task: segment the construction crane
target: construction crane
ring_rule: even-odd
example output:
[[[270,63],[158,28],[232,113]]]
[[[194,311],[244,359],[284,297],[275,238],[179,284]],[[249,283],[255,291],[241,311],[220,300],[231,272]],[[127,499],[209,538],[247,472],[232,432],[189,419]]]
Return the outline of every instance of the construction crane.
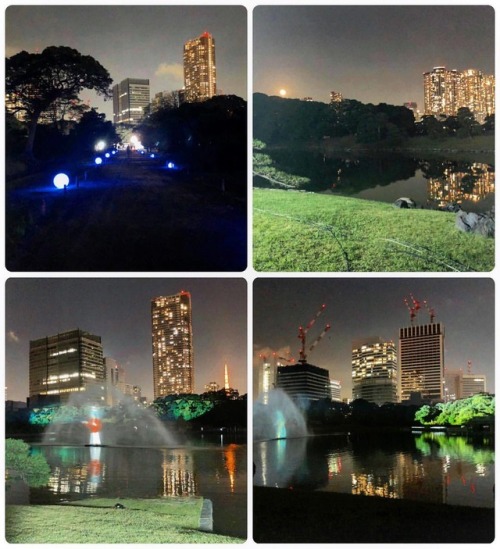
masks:
[[[432,324],[434,323],[435,315],[435,310],[432,308],[430,308],[426,300],[423,301],[424,305],[429,314],[430,322]]]
[[[406,299],[405,297],[404,302],[409,312],[410,318],[410,322],[412,325],[416,315],[416,311],[415,307],[412,307],[409,302],[407,298]]]
[[[301,340],[301,348],[299,352],[299,363],[306,363],[306,336],[308,332],[315,323],[318,317],[324,312],[326,306],[324,303],[313,318],[304,329],[301,325],[299,328],[298,338]],[[320,335],[311,346],[308,351],[310,351],[316,346],[325,334],[330,328],[328,324]]]
[[[472,374],[472,362],[469,360],[467,363],[467,374]]]

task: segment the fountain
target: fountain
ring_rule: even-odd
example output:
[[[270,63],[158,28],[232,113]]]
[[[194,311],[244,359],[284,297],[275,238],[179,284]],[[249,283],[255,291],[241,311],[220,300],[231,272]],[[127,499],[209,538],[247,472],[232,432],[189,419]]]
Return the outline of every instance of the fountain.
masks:
[[[282,389],[273,389],[267,393],[261,394],[254,404],[253,421],[255,470],[254,485],[259,486],[270,486],[285,487],[300,468],[304,460],[306,453],[308,432],[304,416],[296,405]]]
[[[303,437],[308,435],[306,423],[302,414],[296,405],[284,391],[280,389],[273,389],[267,393],[259,395],[258,400],[254,403],[253,420],[253,425],[254,441]]]
[[[88,401],[88,395],[75,394],[71,396],[67,403],[59,408],[50,424],[46,429],[43,438],[43,445],[74,445],[95,447],[108,446],[141,447],[159,447],[166,448],[178,445],[177,441],[165,426],[156,416],[152,410],[145,408],[131,398],[117,392],[120,398],[113,398],[114,405],[110,406]]]

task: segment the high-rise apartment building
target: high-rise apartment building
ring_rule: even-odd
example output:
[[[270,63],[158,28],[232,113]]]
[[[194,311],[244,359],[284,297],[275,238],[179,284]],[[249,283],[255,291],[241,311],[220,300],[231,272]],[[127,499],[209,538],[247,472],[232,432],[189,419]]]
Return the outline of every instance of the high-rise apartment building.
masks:
[[[341,383],[339,380],[335,380],[331,379],[330,382],[330,397],[332,401],[340,402],[342,401],[341,394]]]
[[[396,403],[398,399],[397,364],[397,355],[395,346],[392,341],[385,341],[380,338],[367,338],[353,343],[352,356],[352,367],[353,399],[363,399],[381,405],[388,403]]]
[[[339,92],[333,91],[331,91],[330,94],[330,103],[339,103],[343,101],[343,94]]]
[[[429,402],[443,401],[444,387],[444,326],[440,323],[431,323],[423,325],[413,325],[400,329],[399,346],[400,392],[400,398],[402,402],[410,400],[413,394],[419,394],[422,399]]]
[[[105,400],[105,393],[106,371],[104,363],[101,337],[78,329],[35,340],[30,341],[29,366],[29,394],[31,403],[37,402],[41,404],[45,402],[66,402],[70,396],[76,393],[85,395],[90,400]]]
[[[128,78],[113,86],[113,120],[114,124],[133,125],[137,124],[143,119],[146,107],[150,104],[150,86],[149,79],[142,79]]]
[[[197,38],[187,41],[184,45],[183,61],[184,67],[184,75],[185,97],[185,102],[195,102],[204,101],[216,95],[216,75],[215,52],[215,43],[214,39],[210,33],[205,32]]]
[[[493,75],[486,75],[476,69],[468,69],[463,71],[449,70],[444,67],[435,67],[431,71],[424,73],[424,114],[436,116],[442,115],[449,116],[455,116],[460,108],[467,107],[475,116],[477,120],[482,121],[488,115],[494,113],[495,79]]]
[[[189,394],[194,392],[194,372],[192,318],[191,297],[190,292],[182,291],[180,293],[170,296],[154,298],[151,303],[152,323],[153,380],[154,398],[175,394]]]

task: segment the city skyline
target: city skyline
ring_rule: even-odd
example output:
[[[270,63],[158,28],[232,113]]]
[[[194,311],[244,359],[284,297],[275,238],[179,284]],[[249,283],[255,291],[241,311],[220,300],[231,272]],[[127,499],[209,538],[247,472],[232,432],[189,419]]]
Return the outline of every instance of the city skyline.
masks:
[[[195,393],[203,393],[205,384],[215,381],[224,386],[224,365],[228,363],[230,384],[242,394],[247,393],[247,296],[245,280],[236,278],[218,279],[71,279],[64,278],[44,279],[16,279],[8,279],[6,286],[6,365],[5,372],[6,400],[25,401],[29,391],[28,381],[29,367],[29,342],[38,339],[78,328],[101,337],[105,357],[114,358],[124,370],[126,383],[141,386],[143,396],[151,400],[153,396],[153,368],[151,330],[151,300],[160,295],[171,295],[183,290],[190,291],[193,302],[193,337],[195,377]]]
[[[472,372],[485,375],[487,379],[487,391],[495,392],[494,359],[494,285],[491,279],[416,279],[412,278],[388,279],[369,279],[282,278],[278,279],[258,279],[255,283],[253,293],[254,308],[253,363],[253,397],[257,396],[258,376],[262,363],[261,355],[272,356],[273,351],[286,358],[288,350],[297,362],[299,345],[297,335],[299,326],[306,326],[322,305],[327,305],[309,332],[306,349],[312,344],[327,323],[332,327],[306,359],[311,364],[329,370],[331,379],[341,380],[343,398],[352,398],[352,346],[354,341],[374,337],[392,341],[399,348],[399,329],[411,325],[409,312],[404,302],[411,294],[420,301],[426,300],[435,313],[435,320],[444,326],[445,368],[450,370],[467,369],[468,361],[472,362]],[[415,321],[415,325],[429,323],[427,310],[420,310]]]
[[[107,69],[115,84],[128,78],[149,79],[152,98],[155,93],[182,89],[184,84],[183,65],[183,48],[185,42],[207,31],[213,35],[217,42],[217,75],[218,87],[223,93],[236,95],[247,100],[247,10],[242,6],[55,6],[9,6],[5,13],[5,56],[9,57],[23,50],[33,53],[49,46],[66,46],[74,48],[84,55],[91,55]],[[113,121],[112,99],[106,101],[85,89],[79,96],[105,114],[108,121]]]
[[[341,93],[344,99],[354,99],[365,103],[402,105],[407,102],[417,102],[419,111],[423,112],[424,103],[423,74],[438,66],[461,70],[472,68],[494,75],[494,10],[488,6],[259,6],[254,11],[253,63],[254,91],[279,96],[282,89],[285,97],[300,98],[308,97],[328,104],[331,90]]]

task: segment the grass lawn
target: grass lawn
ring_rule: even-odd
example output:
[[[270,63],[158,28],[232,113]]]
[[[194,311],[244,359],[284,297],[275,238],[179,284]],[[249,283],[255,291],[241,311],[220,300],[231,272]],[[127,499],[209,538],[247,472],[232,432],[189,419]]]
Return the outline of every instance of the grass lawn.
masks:
[[[6,505],[6,541],[12,543],[243,543],[242,539],[214,534],[198,530],[203,498],[180,498],[171,500],[159,499],[143,500],[119,499],[126,509],[114,509],[117,499],[90,499],[69,504],[53,505]]]
[[[261,189],[253,189],[253,227],[254,269],[263,272],[322,272],[326,271],[343,272],[421,272],[425,271],[438,272],[469,271],[490,272],[494,266],[494,239],[464,233],[455,228],[455,214],[441,211],[398,209],[389,204],[346,197],[329,196],[305,192]]]

